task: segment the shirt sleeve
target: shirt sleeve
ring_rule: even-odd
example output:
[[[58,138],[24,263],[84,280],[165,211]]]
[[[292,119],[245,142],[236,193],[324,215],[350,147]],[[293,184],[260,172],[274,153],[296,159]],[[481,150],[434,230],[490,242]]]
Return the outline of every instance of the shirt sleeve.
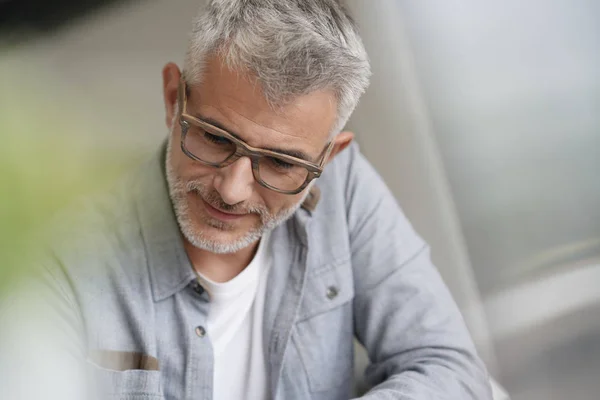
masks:
[[[372,388],[363,398],[371,400],[380,399],[419,400],[429,399],[444,400],[492,400],[487,371],[478,356],[461,314],[448,289],[430,259],[429,248],[415,232],[401,211],[393,196],[380,177],[360,153],[357,146],[350,146],[348,176],[346,186],[347,209],[355,287],[354,312],[356,337],[366,348],[370,361],[365,377]]]

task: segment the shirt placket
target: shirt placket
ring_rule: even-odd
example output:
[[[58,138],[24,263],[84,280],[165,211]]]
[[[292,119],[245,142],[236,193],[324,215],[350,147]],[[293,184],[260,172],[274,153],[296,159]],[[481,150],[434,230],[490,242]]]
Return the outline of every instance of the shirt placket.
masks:
[[[273,248],[273,267],[269,279],[267,301],[265,305],[265,347],[268,352],[270,387],[273,400],[283,399],[282,380],[282,374],[286,352],[289,345],[293,326],[297,318],[304,293],[307,271],[307,260],[308,250],[307,241],[308,215],[300,209],[295,217],[272,234]]]
[[[188,342],[189,353],[186,362],[186,394],[185,398],[188,400],[196,400],[200,399],[213,400],[213,395],[214,356],[213,347],[210,338],[210,332],[207,326],[208,322],[208,316],[210,305],[208,295],[199,283],[194,282],[191,287],[198,297],[197,312],[195,312],[188,324]]]

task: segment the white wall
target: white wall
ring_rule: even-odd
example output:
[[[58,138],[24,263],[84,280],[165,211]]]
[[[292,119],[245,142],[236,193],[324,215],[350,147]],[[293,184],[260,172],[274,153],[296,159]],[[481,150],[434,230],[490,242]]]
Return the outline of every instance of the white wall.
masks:
[[[432,257],[462,310],[468,325],[482,355],[491,370],[495,370],[495,361],[485,318],[450,191],[418,75],[412,48],[406,33],[403,15],[395,0],[378,1],[375,8],[371,2],[357,0],[348,2],[357,21],[362,28],[362,36],[370,56],[373,70],[373,76],[371,85],[349,123],[349,127],[356,132],[363,151],[383,176],[417,230],[432,247]]]
[[[600,367],[593,342],[600,338],[600,303],[597,286],[600,264],[600,140],[600,4],[594,0],[522,1],[386,1],[369,2],[351,1],[363,26],[375,73],[372,86],[352,121],[366,154],[377,165],[420,232],[432,243],[437,264],[462,305],[478,296],[467,276],[471,266],[483,298],[501,369],[515,399],[596,399],[600,385],[596,382]],[[466,314],[469,321],[478,321],[476,312]]]

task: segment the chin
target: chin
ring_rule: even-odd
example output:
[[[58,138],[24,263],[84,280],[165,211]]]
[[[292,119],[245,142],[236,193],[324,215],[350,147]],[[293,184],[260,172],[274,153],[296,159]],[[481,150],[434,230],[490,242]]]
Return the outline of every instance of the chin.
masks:
[[[225,230],[207,224],[202,227],[195,225],[197,224],[180,223],[181,229],[184,236],[194,247],[215,253],[222,254],[227,254],[234,253],[243,249],[258,241],[261,237],[263,233],[264,229],[253,229],[240,232],[236,230]]]

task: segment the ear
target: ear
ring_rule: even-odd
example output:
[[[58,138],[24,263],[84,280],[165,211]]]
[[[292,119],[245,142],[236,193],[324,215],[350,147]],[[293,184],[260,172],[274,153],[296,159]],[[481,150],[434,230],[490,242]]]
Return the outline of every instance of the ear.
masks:
[[[333,140],[334,142],[333,147],[328,158],[327,163],[328,163],[338,154],[342,151],[352,142],[354,138],[354,134],[349,131],[343,131],[336,136]]]
[[[181,73],[178,67],[175,63],[169,62],[171,63],[166,64],[162,71],[163,87],[163,93],[166,115],[166,125],[170,131],[172,127],[172,122],[177,112],[177,93],[179,82],[181,77]]]

